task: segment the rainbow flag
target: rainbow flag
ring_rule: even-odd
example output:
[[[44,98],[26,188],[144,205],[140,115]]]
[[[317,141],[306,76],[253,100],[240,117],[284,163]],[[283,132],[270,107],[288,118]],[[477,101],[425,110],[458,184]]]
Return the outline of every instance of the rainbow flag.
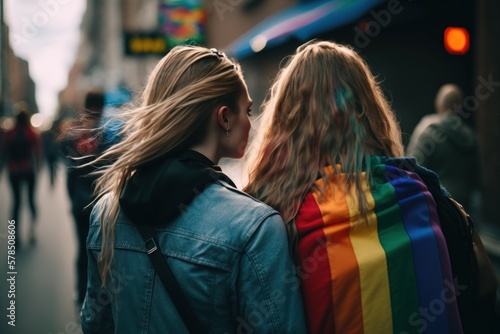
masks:
[[[402,333],[462,333],[449,259],[445,239],[440,228],[434,200],[421,179],[414,173],[385,164],[383,158],[373,157],[369,167],[373,178],[371,187],[364,178],[363,189],[368,201],[370,224],[360,220],[356,194],[346,197],[337,184],[342,183],[345,175],[339,174],[329,180],[323,198],[317,190],[309,193],[305,198],[295,221],[299,236],[298,248],[300,264],[298,269],[310,333],[373,333],[377,334]],[[321,187],[325,186],[321,178],[315,183]],[[327,167],[326,172],[332,172],[332,167]]]

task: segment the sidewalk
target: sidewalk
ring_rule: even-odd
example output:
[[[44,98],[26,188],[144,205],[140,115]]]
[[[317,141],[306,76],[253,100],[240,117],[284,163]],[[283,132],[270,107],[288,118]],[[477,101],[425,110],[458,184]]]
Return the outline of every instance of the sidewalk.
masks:
[[[64,169],[60,168],[54,189],[50,188],[48,175],[45,169],[41,171],[37,187],[38,219],[36,230],[37,240],[34,245],[29,245],[28,240],[29,215],[25,205],[22,210],[20,231],[16,231],[17,236],[21,238],[23,244],[21,249],[16,249],[15,260],[15,298],[8,298],[7,271],[7,223],[10,214],[11,200],[10,191],[6,174],[0,175],[0,268],[1,272],[0,281],[0,298],[1,302],[0,333],[7,334],[13,333],[74,334],[81,333],[78,315],[74,304],[75,296],[75,274],[76,238],[70,211],[69,201],[66,194]],[[8,325],[7,304],[11,300],[15,300],[15,327]]]

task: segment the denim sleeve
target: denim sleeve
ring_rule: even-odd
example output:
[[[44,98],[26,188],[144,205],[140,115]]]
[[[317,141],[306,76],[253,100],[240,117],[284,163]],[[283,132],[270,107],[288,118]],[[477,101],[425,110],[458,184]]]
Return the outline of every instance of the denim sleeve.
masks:
[[[113,300],[110,294],[109,290],[101,287],[101,280],[98,271],[96,253],[88,248],[88,276],[87,291],[80,316],[83,333],[88,334],[114,333],[114,324],[111,309],[111,303]]]
[[[237,333],[306,333],[306,327],[302,301],[299,287],[293,264],[289,254],[286,230],[281,218],[277,213],[267,217],[256,229],[247,244],[241,258],[236,286],[238,304]]]

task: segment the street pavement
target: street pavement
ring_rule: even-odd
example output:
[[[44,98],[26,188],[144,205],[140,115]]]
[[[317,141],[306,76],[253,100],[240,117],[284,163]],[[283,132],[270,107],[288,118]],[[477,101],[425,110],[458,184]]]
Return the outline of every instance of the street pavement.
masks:
[[[46,334],[74,334],[81,333],[77,307],[75,303],[76,241],[76,233],[70,211],[70,204],[66,192],[64,167],[59,167],[56,182],[52,189],[46,168],[41,170],[37,189],[37,197],[39,216],[36,225],[36,244],[29,245],[29,215],[26,205],[23,206],[20,231],[15,231],[23,243],[21,250],[16,250],[14,271],[18,274],[11,275],[7,262],[8,231],[7,227],[10,213],[11,201],[6,172],[0,175],[0,308],[2,313],[0,317],[0,333],[11,334],[41,333]],[[500,231],[483,224],[475,217],[485,245],[490,254],[498,277],[500,277]],[[241,187],[240,168],[234,161],[226,160],[220,163],[224,171]],[[7,323],[12,320],[7,317],[11,300],[15,300],[15,327]],[[15,297],[9,297],[10,283],[6,280],[15,275]],[[500,296],[500,287],[497,295]]]
[[[69,201],[66,193],[64,168],[59,168],[55,186],[51,189],[47,170],[42,169],[36,191],[38,207],[38,220],[36,224],[36,241],[33,245],[29,245],[29,229],[30,217],[26,204],[23,207],[20,230],[16,230],[17,238],[21,237],[22,247],[15,254],[15,275],[11,275],[6,273],[14,271],[7,267],[7,226],[10,214],[11,200],[7,177],[5,170],[0,176],[0,298],[1,302],[0,327],[0,333],[8,334],[12,333],[27,334],[35,333],[52,334],[71,334],[82,333],[80,328],[77,308],[75,303],[76,233],[70,213]],[[7,308],[12,300],[15,301],[15,327],[8,324],[11,320],[7,316],[10,312]],[[11,276],[15,277],[15,296],[9,296],[10,285],[7,281]]]

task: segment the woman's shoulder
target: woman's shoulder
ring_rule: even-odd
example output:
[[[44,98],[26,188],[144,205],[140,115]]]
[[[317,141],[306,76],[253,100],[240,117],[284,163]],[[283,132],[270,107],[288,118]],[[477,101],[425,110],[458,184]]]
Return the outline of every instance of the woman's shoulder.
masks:
[[[274,215],[279,213],[275,209],[244,192],[221,180],[220,180],[213,184],[213,195],[220,197],[219,200],[223,203],[225,202],[229,210],[232,210],[236,214],[254,212],[264,216]]]
[[[217,203],[212,206],[209,215],[215,215],[215,217],[221,217],[217,221],[218,231],[230,238],[226,240],[238,248],[244,245],[249,245],[249,240],[256,240],[267,235],[272,235],[276,241],[281,237],[286,239],[286,230],[281,215],[273,208],[238,189],[222,181],[219,181],[212,186],[207,195],[213,195],[214,199]]]

